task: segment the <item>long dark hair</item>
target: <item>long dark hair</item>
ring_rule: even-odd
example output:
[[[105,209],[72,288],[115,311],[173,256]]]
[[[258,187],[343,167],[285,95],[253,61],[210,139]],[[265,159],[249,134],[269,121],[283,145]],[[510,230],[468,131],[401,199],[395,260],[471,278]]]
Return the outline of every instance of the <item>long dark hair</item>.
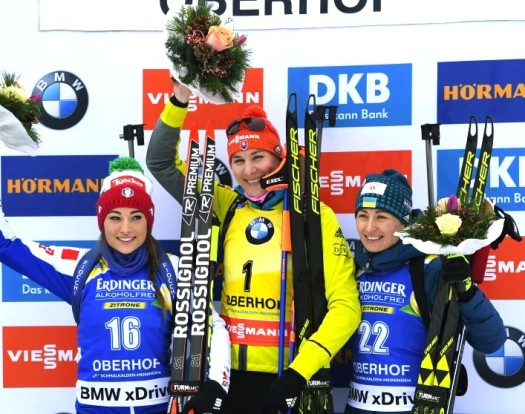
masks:
[[[148,229],[145,242],[148,254],[149,270],[149,278],[152,282],[155,290],[156,295],[161,305],[162,309],[163,316],[166,317],[168,308],[168,304],[165,296],[161,292],[158,286],[157,279],[158,281],[158,268],[160,260],[161,254],[160,252],[161,250],[159,242],[154,238]]]
[[[167,300],[161,292],[158,286],[158,275],[157,273],[161,255],[161,250],[159,242],[154,238],[149,229],[148,228],[145,243],[148,257],[149,279],[153,284],[158,301],[161,305],[163,316],[166,317],[168,309],[168,305]],[[102,231],[100,237],[99,242],[104,245],[108,246],[104,231]]]

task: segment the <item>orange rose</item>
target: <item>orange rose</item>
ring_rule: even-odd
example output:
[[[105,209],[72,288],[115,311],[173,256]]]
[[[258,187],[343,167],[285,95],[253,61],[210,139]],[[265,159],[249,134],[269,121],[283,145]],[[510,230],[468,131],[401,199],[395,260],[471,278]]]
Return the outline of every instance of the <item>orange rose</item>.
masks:
[[[219,52],[225,49],[229,48],[233,46],[234,33],[228,27],[220,25],[222,26],[210,26],[206,39],[206,41],[215,51]]]
[[[436,211],[437,216],[441,216],[443,214],[447,212],[448,197],[446,197],[440,199],[437,204]]]

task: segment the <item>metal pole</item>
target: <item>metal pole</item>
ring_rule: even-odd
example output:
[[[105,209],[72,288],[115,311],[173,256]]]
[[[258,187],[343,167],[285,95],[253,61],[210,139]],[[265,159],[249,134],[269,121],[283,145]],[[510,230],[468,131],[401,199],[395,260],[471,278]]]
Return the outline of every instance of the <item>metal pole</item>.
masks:
[[[433,170],[433,166],[432,145],[439,145],[440,141],[440,132],[439,128],[440,124],[425,124],[421,126],[422,138],[425,142],[426,148],[427,181],[428,196],[429,206],[435,206],[435,194],[434,187]]]
[[[129,124],[123,126],[123,134],[118,135],[120,138],[128,141],[128,148],[130,158],[135,158],[134,147],[134,139],[137,138],[137,145],[144,145],[144,124],[140,124],[134,125]]]

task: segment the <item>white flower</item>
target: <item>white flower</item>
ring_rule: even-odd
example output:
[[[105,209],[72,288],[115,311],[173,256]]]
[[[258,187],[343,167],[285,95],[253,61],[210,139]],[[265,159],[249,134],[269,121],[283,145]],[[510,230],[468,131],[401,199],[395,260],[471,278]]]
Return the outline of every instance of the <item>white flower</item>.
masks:
[[[461,226],[462,222],[461,218],[457,215],[446,213],[436,218],[435,222],[438,227],[441,234],[447,236],[454,236],[458,231]]]
[[[23,103],[27,102],[28,98],[29,98],[23,88],[12,85],[0,89],[0,94],[4,95],[6,98],[18,101],[22,103]]]

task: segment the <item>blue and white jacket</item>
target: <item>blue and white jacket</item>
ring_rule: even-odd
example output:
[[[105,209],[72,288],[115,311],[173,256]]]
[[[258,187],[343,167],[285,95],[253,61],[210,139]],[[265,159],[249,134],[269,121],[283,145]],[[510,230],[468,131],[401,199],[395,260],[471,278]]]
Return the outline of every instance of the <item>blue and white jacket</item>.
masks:
[[[170,376],[170,352],[173,322],[171,309],[164,316],[148,274],[148,266],[129,276],[117,274],[109,268],[105,261],[101,261],[101,266],[92,271],[83,290],[80,310],[81,316],[78,326],[78,370],[76,411],[80,414],[155,414],[167,412],[169,397],[167,387]],[[36,282],[66,302],[71,303],[73,276],[76,265],[87,250],[69,247],[44,246],[36,242],[20,239],[15,236],[0,210],[0,261],[11,268]],[[217,381],[227,393],[229,385],[230,355],[230,339],[224,322],[213,309],[210,360],[208,378]],[[175,270],[177,269],[178,257],[170,254],[170,260]],[[158,286],[163,292],[167,291],[167,286]]]
[[[415,300],[409,269],[409,260],[425,255],[413,247],[400,242],[385,251],[374,253],[367,252],[360,241],[356,242],[355,259],[358,270],[356,277],[363,311],[362,322],[351,340],[352,358],[352,373],[348,405],[364,410],[379,412],[409,412],[413,405],[413,398],[427,336],[427,331]],[[484,353],[492,353],[502,346],[506,339],[506,334],[502,319],[492,304],[478,287],[474,287],[476,291],[473,297],[466,302],[459,303],[462,319],[465,325],[467,342],[475,349]],[[436,256],[427,256],[424,268],[424,287],[429,308],[432,309],[441,272],[442,261]]]

